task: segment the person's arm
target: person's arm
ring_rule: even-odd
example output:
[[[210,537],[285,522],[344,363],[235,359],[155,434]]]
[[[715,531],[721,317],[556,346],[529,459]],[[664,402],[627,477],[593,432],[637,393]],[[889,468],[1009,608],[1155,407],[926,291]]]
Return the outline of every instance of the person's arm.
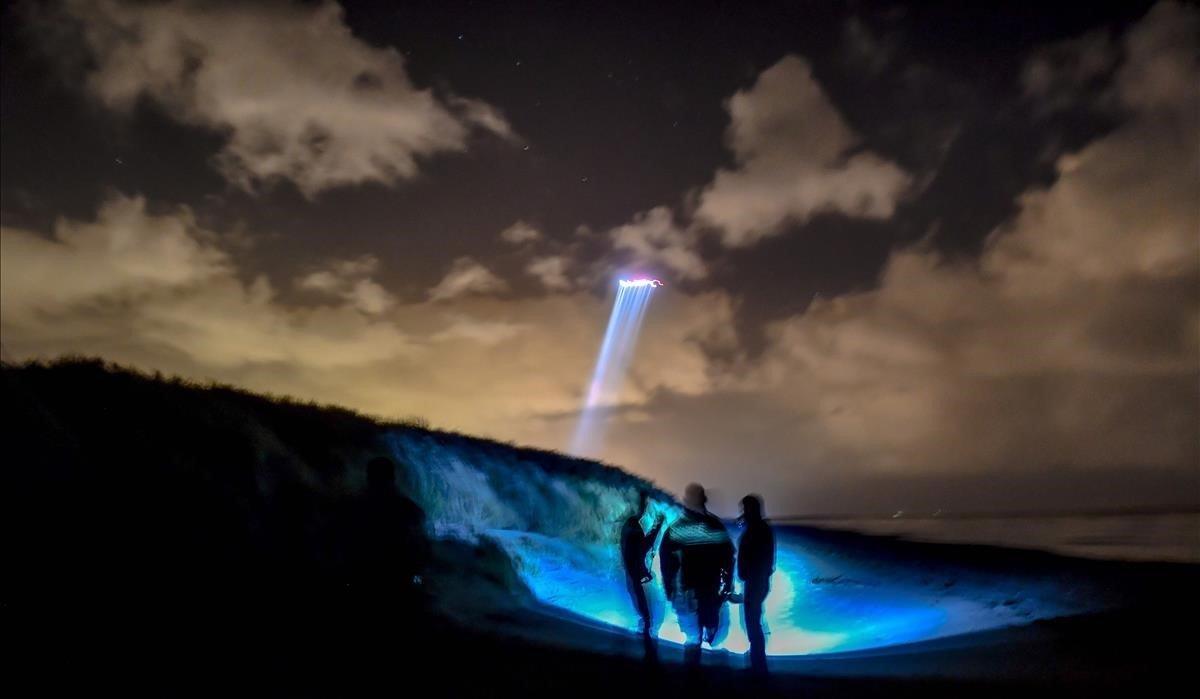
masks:
[[[646,564],[647,557],[651,554],[662,526],[663,519],[660,514],[649,533],[643,534],[639,542],[638,547],[642,564],[641,581],[648,582],[653,579],[651,567]]]
[[[656,518],[655,523],[650,532],[645,535],[642,548],[643,555],[649,554],[653,548],[664,523],[664,518],[660,513]]]

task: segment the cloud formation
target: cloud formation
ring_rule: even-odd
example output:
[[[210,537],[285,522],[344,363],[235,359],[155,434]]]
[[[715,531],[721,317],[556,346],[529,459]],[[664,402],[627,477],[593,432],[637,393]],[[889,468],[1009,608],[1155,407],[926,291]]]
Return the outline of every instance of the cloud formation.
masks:
[[[516,337],[525,327],[520,324],[502,321],[482,320],[464,315],[450,315],[451,321],[446,328],[432,335],[431,339],[436,342],[444,342],[458,340],[465,340],[487,346],[494,346]]]
[[[818,213],[835,212],[855,217],[888,218],[911,183],[911,177],[895,164],[861,147],[861,139],[844,121],[813,76],[808,62],[790,54],[761,74],[751,88],[737,92],[727,104],[731,120],[726,137],[738,163],[735,169],[718,171],[712,183],[701,192],[696,215],[698,221],[718,229],[725,246],[745,246],[776,233],[787,223],[802,223]]]
[[[371,255],[366,255],[354,260],[335,261],[323,269],[312,272],[298,279],[297,286],[303,289],[319,292],[337,297],[347,301],[364,313],[374,315],[382,313],[395,304],[395,298],[381,285],[370,277],[378,269],[379,263],[377,258]]]
[[[697,240],[695,232],[681,228],[676,224],[672,210],[665,206],[658,206],[646,212],[641,212],[634,216],[631,222],[612,229],[609,235],[615,249],[629,251],[633,254],[635,263],[665,268],[683,279],[695,280],[705,278],[708,273],[707,267],[696,250]]]
[[[1059,178],[1050,186],[1023,194],[1018,215],[992,235],[978,262],[951,262],[922,247],[894,253],[876,290],[815,302],[807,312],[774,324],[770,349],[748,385],[776,396],[780,406],[810,423],[810,438],[826,458],[879,471],[990,471],[1067,468],[1193,468],[1200,458],[1197,430],[1200,420],[1200,200],[1200,86],[1195,38],[1200,21],[1195,10],[1162,4],[1124,38],[1125,61],[1117,70],[1112,89],[1127,120],[1118,129],[1059,161]]]
[[[1068,109],[1078,104],[1094,83],[1109,72],[1118,59],[1118,50],[1109,34],[1103,31],[1096,31],[1083,36],[1055,43],[1037,50],[1024,64],[1020,78],[1026,97],[1036,102],[1041,113],[1050,113]]]
[[[164,3],[70,0],[65,5],[66,15],[82,26],[82,40],[95,62],[85,81],[86,90],[108,108],[128,112],[142,99],[151,100],[181,122],[220,131],[228,137],[215,162],[221,172],[232,183],[247,190],[275,179],[288,179],[310,198],[329,188],[373,182],[388,185],[417,174],[420,159],[441,152],[465,151],[471,131],[481,130],[509,138],[512,129],[496,109],[483,102],[455,96],[440,98],[411,84],[402,55],[393,48],[375,48],[355,37],[345,23],[340,6],[330,0],[317,5],[168,2]]]
[[[428,296],[431,301],[443,301],[470,294],[486,294],[504,291],[508,288],[507,283],[481,264],[470,257],[461,257],[454,260],[449,270],[439,283],[429,290]]]
[[[1157,6],[1113,46],[1121,60],[1096,79],[1106,98],[1075,92],[1078,102],[1055,109],[1107,107],[1120,126],[1059,160],[1055,182],[1025,191],[1011,220],[993,232],[978,260],[947,259],[923,244],[892,254],[875,289],[817,300],[804,312],[770,324],[768,347],[760,358],[710,364],[712,379],[705,392],[685,397],[662,391],[637,412],[647,419],[624,419],[609,430],[608,458],[651,473],[671,489],[696,480],[712,486],[717,509],[736,512],[736,498],[748,490],[764,491],[776,512],[1031,509],[1194,501],[1200,446],[1200,122],[1200,65],[1195,37],[1200,31],[1200,11],[1166,2]]]
[[[183,207],[172,215],[157,217],[147,213],[145,199],[120,197],[107,202],[100,210],[94,223],[58,219],[50,240],[22,230],[3,228],[0,267],[5,286],[1,302],[5,319],[22,319],[28,315],[47,314],[86,301],[119,302],[152,290],[187,286],[227,275],[232,266],[229,256],[212,244],[198,227],[191,211]]]
[[[264,275],[243,282],[245,273],[221,247],[222,235],[198,226],[186,208],[152,213],[142,199],[118,196],[104,203],[93,222],[61,220],[50,238],[26,229],[0,229],[0,321],[6,353],[16,359],[80,353],[200,379],[216,379],[258,390],[338,403],[389,417],[423,416],[434,424],[559,449],[566,443],[603,331],[611,300],[584,293],[563,293],[520,299],[461,293],[433,301],[405,302],[395,299],[377,312],[365,312],[352,284],[377,272],[380,263],[370,256],[331,264],[295,281],[321,301],[284,302]],[[732,304],[723,292],[688,297],[664,290],[651,310],[655,331],[647,333],[620,402],[632,410],[665,389],[683,395],[702,395],[712,383],[705,347],[732,341]],[[477,268],[469,260],[458,264],[459,271]]]
[[[59,221],[50,240],[30,231],[8,228],[0,229],[0,309],[6,342],[19,355],[50,356],[67,352],[95,353],[115,359],[125,355],[186,357],[206,367],[233,368],[257,364],[288,363],[320,368],[345,367],[407,353],[412,345],[394,325],[371,320],[357,308],[358,298],[335,305],[292,309],[279,303],[270,281],[260,275],[246,285],[239,278],[231,257],[218,246],[219,235],[198,226],[187,208],[154,215],[143,199],[117,196],[103,203],[94,222]]]
[[[529,224],[523,221],[518,221],[513,224],[500,233],[500,237],[505,242],[514,245],[518,245],[539,240],[542,236],[541,232],[536,228]]]
[[[565,291],[571,289],[573,285],[566,272],[570,262],[565,255],[536,257],[528,263],[525,269],[527,273],[538,279],[548,291]]]

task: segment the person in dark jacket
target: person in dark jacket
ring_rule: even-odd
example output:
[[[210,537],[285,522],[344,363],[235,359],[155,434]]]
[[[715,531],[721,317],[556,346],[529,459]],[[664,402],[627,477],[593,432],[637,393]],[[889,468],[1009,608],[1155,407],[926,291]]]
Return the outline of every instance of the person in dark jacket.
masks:
[[[724,524],[706,509],[707,496],[702,486],[692,483],[685,491],[683,514],[667,530],[659,547],[664,588],[668,599],[672,601],[687,636],[685,655],[690,665],[699,663],[702,643],[713,644],[719,627],[721,607],[729,591],[734,563],[734,548]]]
[[[766,672],[765,634],[763,628],[763,606],[769,591],[769,582],[775,566],[775,541],[773,532],[767,520],[763,519],[763,505],[760,496],[751,494],[744,497],[741,502],[742,514],[740,519],[744,529],[739,542],[737,556],[738,577],[743,581],[743,613],[750,650],[751,669],[757,672]]]
[[[627,588],[639,616],[643,637],[650,637],[653,632],[650,610],[644,585],[653,578],[647,564],[647,556],[657,540],[663,521],[662,514],[658,515],[650,532],[644,532],[641,521],[646,515],[650,500],[648,492],[642,491],[639,495],[639,503],[637,511],[625,521],[621,531],[620,546],[621,555],[626,575]]]

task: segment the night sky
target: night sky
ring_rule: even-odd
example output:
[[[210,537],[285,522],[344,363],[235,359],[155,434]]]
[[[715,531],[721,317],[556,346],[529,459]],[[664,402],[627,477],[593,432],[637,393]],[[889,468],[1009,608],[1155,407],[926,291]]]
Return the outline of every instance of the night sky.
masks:
[[[2,338],[5,361],[88,354],[133,366],[346,406],[387,418],[419,417],[438,427],[560,450],[570,441],[619,275],[639,272],[660,278],[635,361],[599,456],[677,491],[693,479],[712,487],[718,511],[754,489],[774,513],[1069,509],[1200,503],[1200,9],[1180,4],[846,3],[185,3],[10,3],[4,8],[0,147]]]

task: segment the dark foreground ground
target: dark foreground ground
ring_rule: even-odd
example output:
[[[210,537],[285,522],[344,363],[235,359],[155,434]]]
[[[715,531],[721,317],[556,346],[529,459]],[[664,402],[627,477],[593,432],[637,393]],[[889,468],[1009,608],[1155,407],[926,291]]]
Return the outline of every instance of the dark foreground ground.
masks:
[[[158,599],[140,609],[129,599],[102,610],[50,603],[5,610],[19,647],[6,655],[15,671],[31,672],[33,696],[103,695],[122,696],[500,696],[691,696],[696,697],[779,696],[882,697],[1179,696],[1194,688],[1197,653],[1195,608],[1170,608],[1180,600],[1160,600],[1137,608],[871,652],[778,660],[769,679],[755,683],[741,668],[741,658],[707,653],[702,671],[690,674],[679,662],[679,650],[663,643],[656,663],[640,659],[641,645],[626,636],[578,625],[533,610],[499,613],[482,622],[492,630],[467,627],[425,610],[395,608],[342,596],[339,605],[326,606],[309,596],[276,595],[248,604],[217,601],[193,590],[186,599]],[[568,634],[594,650],[571,650],[531,639]]]
[[[527,596],[513,594],[514,580],[498,573],[493,551],[456,542],[441,542],[419,592],[408,595],[283,575],[248,578],[209,575],[199,568],[167,576],[153,566],[153,550],[134,578],[96,559],[91,567],[65,567],[35,587],[6,587],[0,612],[9,646],[4,665],[30,678],[31,691],[7,696],[222,696],[312,697],[413,696],[429,697],[624,696],[674,697],[793,696],[865,697],[1188,696],[1196,686],[1198,603],[1197,567],[1176,565],[1077,563],[1100,580],[1109,568],[1108,584],[1129,591],[1120,607],[1109,611],[870,651],[773,659],[771,677],[756,683],[742,670],[742,657],[707,652],[702,670],[692,673],[681,664],[679,647],[659,643],[657,662],[647,661],[637,638],[535,605]],[[967,547],[919,545],[955,557],[972,556],[1044,567],[1047,555]]]

